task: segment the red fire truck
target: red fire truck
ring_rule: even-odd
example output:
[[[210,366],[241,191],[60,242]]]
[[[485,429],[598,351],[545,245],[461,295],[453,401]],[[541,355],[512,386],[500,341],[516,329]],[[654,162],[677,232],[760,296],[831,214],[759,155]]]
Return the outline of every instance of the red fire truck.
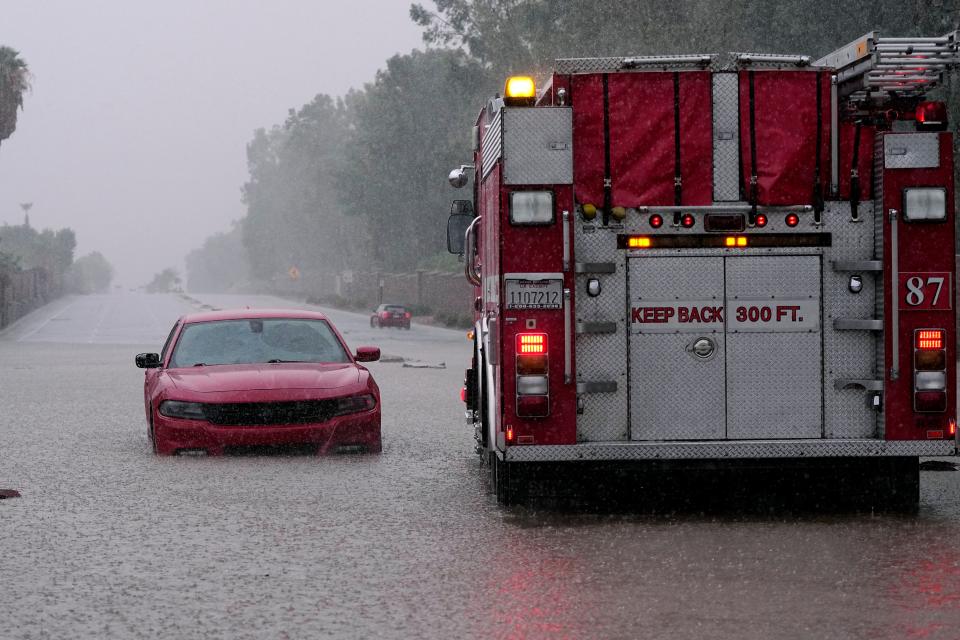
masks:
[[[510,503],[526,494],[525,471],[538,463],[772,460],[786,468],[809,459],[836,468],[872,469],[892,500],[917,504],[919,457],[956,454],[956,388],[954,143],[940,91],[960,60],[958,33],[928,38],[889,38],[873,32],[816,61],[804,56],[761,54],[691,55],[562,59],[539,92],[530,77],[509,78],[503,95],[484,105],[473,131],[473,163],[450,172],[452,186],[473,185],[473,199],[455,201],[448,227],[448,249],[465,255],[466,276],[476,287],[473,365],[466,373],[463,395],[481,454],[488,460],[498,500]]]

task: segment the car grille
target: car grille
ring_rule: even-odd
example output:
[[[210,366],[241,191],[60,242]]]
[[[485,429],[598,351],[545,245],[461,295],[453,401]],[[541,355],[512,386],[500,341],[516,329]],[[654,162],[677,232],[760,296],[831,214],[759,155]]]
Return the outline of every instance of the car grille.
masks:
[[[206,404],[204,410],[206,419],[213,424],[228,426],[259,426],[315,423],[324,422],[333,417],[337,409],[338,400],[331,400],[259,403]]]

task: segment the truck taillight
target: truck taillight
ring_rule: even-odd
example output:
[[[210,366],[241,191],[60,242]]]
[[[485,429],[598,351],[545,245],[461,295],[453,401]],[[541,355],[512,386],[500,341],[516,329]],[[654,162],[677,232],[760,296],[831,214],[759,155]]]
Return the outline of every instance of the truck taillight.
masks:
[[[944,331],[940,329],[932,330],[918,330],[915,334],[915,349],[922,351],[942,350],[944,347]]]
[[[521,417],[544,417],[549,415],[549,360],[548,349],[549,343],[547,333],[519,333],[516,338],[516,414]]]
[[[914,411],[925,413],[936,413],[946,411],[947,406],[946,381],[947,383],[946,364],[945,329],[918,329],[914,335]]]
[[[548,338],[546,334],[540,333],[522,333],[517,335],[517,355],[546,355],[548,346]]]
[[[918,104],[915,111],[915,118],[918,130],[937,131],[946,130],[948,123],[947,109],[945,102],[926,101]]]

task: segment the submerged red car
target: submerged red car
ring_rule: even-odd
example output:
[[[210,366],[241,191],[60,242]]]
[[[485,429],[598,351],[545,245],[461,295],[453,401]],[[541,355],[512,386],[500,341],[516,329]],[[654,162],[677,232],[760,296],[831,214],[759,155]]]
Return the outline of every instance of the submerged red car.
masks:
[[[330,321],[321,313],[299,310],[244,309],[201,313],[181,317],[172,329],[161,353],[143,353],[136,356],[136,366],[145,369],[144,396],[149,436],[156,454],[217,454],[274,445],[301,445],[315,449],[320,454],[343,452],[381,452],[381,411],[379,390],[369,370],[359,363],[378,360],[381,352],[375,347],[360,347],[353,355]]]

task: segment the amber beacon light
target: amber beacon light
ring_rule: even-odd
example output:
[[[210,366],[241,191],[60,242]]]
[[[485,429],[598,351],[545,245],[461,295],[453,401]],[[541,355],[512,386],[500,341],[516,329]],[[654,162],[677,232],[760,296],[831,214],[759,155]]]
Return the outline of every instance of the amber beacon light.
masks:
[[[528,76],[510,76],[506,82],[504,92],[504,100],[507,105],[514,106],[532,106],[536,98],[536,85],[534,79]]]

